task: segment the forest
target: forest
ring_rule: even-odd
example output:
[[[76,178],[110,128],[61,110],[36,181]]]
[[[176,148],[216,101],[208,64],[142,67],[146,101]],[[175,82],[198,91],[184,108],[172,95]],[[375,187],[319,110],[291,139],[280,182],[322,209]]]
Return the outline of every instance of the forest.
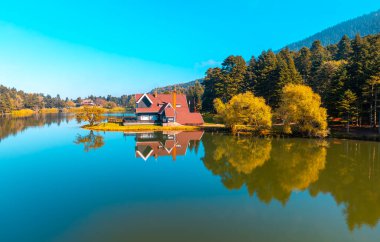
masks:
[[[62,98],[58,95],[54,97],[50,95],[45,95],[41,93],[27,93],[23,91],[12,88],[8,88],[0,84],[0,115],[3,114],[10,113],[15,110],[19,110],[28,109],[36,111],[43,109],[58,108],[58,109],[74,107],[82,102],[82,97],[75,98],[77,99]],[[91,99],[96,105],[108,108],[113,108],[117,106],[128,107],[134,108],[134,95],[123,95],[119,97],[115,97],[110,95],[106,96],[98,96],[90,95],[85,99]]]
[[[313,91],[320,95],[322,107],[326,108],[330,120],[348,119],[356,125],[370,125],[375,126],[379,119],[378,116],[380,80],[380,34],[363,37],[356,35],[352,40],[345,34],[337,44],[323,46],[319,40],[313,42],[311,48],[304,47],[297,51],[292,51],[286,47],[277,53],[270,50],[264,51],[257,57],[252,57],[247,63],[242,56],[228,56],[220,67],[210,68],[207,72],[203,82],[204,92],[202,99],[202,112],[215,113],[214,100],[218,99],[225,103],[229,102],[234,96],[248,91],[259,97],[263,97],[266,103],[273,109],[279,109],[281,93],[284,87],[289,84],[304,85],[311,87]]]

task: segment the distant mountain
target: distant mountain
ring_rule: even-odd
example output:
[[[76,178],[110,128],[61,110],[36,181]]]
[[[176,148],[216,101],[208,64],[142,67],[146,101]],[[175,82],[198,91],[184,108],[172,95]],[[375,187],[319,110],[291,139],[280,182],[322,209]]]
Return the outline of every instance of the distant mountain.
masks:
[[[369,14],[346,21],[324,30],[305,39],[285,46],[292,50],[298,50],[305,46],[310,47],[315,40],[320,40],[323,45],[336,44],[345,34],[352,38],[358,33],[363,36],[380,33],[380,10]]]
[[[178,90],[183,90],[187,89],[192,86],[194,86],[196,81],[199,81],[201,83],[203,82],[203,78],[184,83],[180,83],[178,84],[161,87],[156,88],[152,90],[151,91],[150,93],[154,93],[152,92],[156,91],[159,93],[163,93],[172,91],[175,87]]]

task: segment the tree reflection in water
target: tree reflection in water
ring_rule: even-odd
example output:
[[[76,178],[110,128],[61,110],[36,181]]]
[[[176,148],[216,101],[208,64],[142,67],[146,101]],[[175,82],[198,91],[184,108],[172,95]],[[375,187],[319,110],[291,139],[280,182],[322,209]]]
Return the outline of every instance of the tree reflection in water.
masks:
[[[332,143],[327,156],[328,161],[326,165],[326,169],[321,173],[318,181],[310,186],[310,192],[314,197],[321,193],[330,193],[338,204],[343,204],[345,208],[344,211],[346,218],[347,224],[350,230],[361,227],[363,225],[368,225],[375,228],[380,218],[380,155],[379,157],[380,144],[375,142],[350,141],[346,140],[343,141],[337,140]]]
[[[75,115],[60,113],[56,114],[41,114],[35,115],[28,117],[19,117],[15,118],[9,117],[0,117],[0,141],[12,135],[15,135],[22,132],[30,127],[36,127],[49,126],[52,124],[57,124],[58,126],[63,122],[67,123],[71,120],[75,118]]]
[[[104,141],[104,137],[100,135],[94,134],[94,132],[93,131],[89,131],[91,132],[87,135],[83,136],[78,134],[76,140],[73,142],[76,144],[83,144],[84,146],[84,150],[85,152],[89,152],[90,150],[94,150],[100,148],[105,145]]]
[[[326,155],[326,143],[314,140],[308,140],[301,142],[298,140],[279,140],[273,141],[269,139],[259,139],[247,137],[238,137],[222,135],[213,136],[209,135],[204,137],[203,142],[205,149],[205,155],[203,159],[205,166],[215,174],[221,176],[223,184],[230,189],[237,189],[245,185],[250,195],[256,193],[259,199],[267,203],[275,199],[285,204],[293,190],[304,190],[313,182],[317,181],[319,172],[325,167]]]
[[[346,217],[346,223],[350,230],[366,225],[373,227],[377,225],[380,218],[380,143],[371,142],[334,140],[330,142],[317,140],[293,139],[270,140],[245,137],[240,138],[226,135],[216,135],[206,134],[202,139],[205,150],[205,154],[203,158],[204,165],[214,174],[220,176],[223,184],[229,189],[240,189],[244,184],[247,188],[248,192],[251,196],[255,193],[261,201],[268,203],[275,199],[285,205],[289,199],[293,191],[302,191],[307,189],[312,196],[316,196],[321,193],[332,195],[337,203],[344,206],[344,213]]]

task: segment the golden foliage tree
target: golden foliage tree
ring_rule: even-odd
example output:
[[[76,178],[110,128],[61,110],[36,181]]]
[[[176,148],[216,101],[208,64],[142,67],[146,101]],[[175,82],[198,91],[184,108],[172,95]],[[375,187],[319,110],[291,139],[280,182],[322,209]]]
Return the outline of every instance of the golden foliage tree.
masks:
[[[81,121],[89,122],[90,126],[92,126],[97,123],[98,123],[103,120],[103,118],[102,114],[104,113],[104,109],[94,106],[84,106],[83,109],[83,111],[79,112],[76,117],[78,122],[83,122]]]
[[[276,115],[284,122],[284,132],[289,134],[294,132],[309,136],[320,137],[324,137],[328,135],[327,122],[327,113],[325,108],[321,107],[321,99],[319,95],[313,92],[309,86],[289,84],[284,87],[281,95],[281,99],[279,107],[276,112]]]
[[[245,92],[247,93],[235,95],[229,102],[225,104],[218,98],[214,100],[214,107],[217,112],[218,116],[225,124],[233,129],[238,125],[244,125],[251,126],[260,131],[270,129],[272,125],[272,118],[271,109],[265,102],[264,98],[260,97],[256,97],[250,92]]]
[[[70,101],[67,101],[65,106],[69,108],[75,107],[76,105],[73,101],[69,100]]]

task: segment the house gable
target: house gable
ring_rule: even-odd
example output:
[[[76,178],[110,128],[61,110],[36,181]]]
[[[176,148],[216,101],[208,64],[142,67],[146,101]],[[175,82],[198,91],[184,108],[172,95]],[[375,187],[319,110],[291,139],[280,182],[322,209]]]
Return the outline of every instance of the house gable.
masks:
[[[140,97],[140,98],[136,103],[136,107],[139,108],[148,108],[152,106],[153,104],[152,100],[147,96],[149,95],[144,94],[144,95]]]

